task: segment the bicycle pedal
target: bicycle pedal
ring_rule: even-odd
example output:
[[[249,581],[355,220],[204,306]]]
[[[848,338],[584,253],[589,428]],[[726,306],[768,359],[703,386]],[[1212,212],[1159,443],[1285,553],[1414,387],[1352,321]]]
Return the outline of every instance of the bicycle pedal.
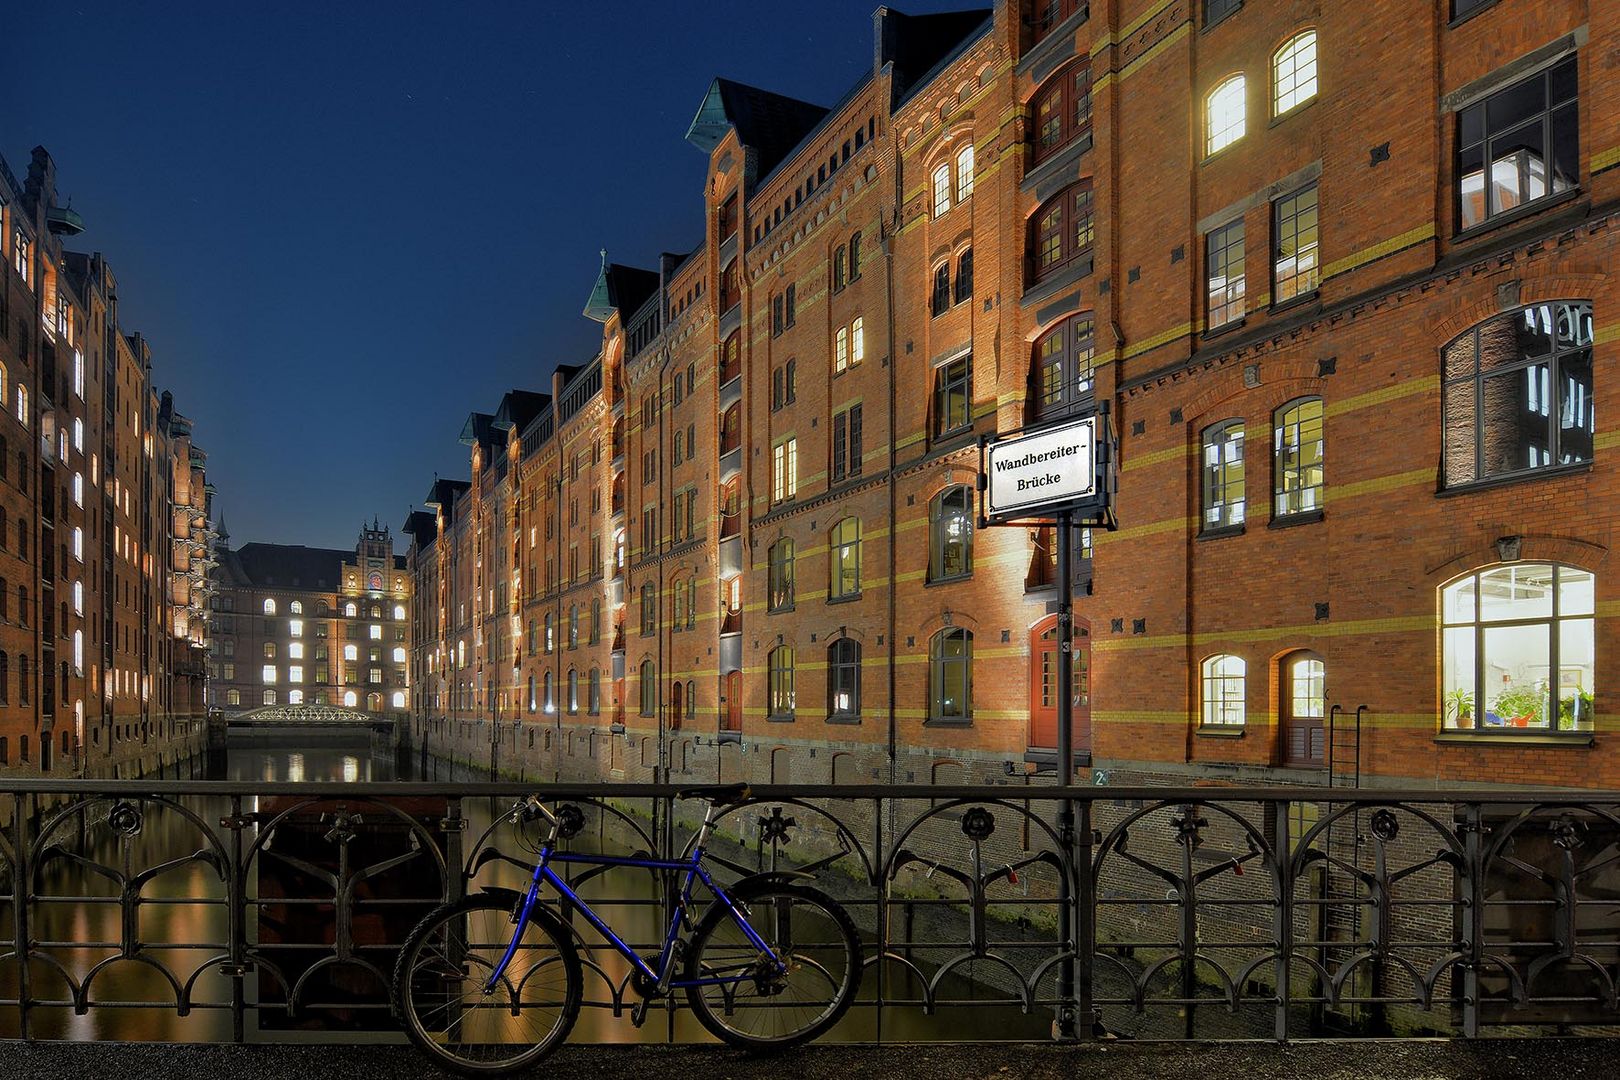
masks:
[[[634,1004],[631,1011],[631,1021],[634,1027],[638,1028],[643,1027],[650,1004],[650,999],[644,998]]]

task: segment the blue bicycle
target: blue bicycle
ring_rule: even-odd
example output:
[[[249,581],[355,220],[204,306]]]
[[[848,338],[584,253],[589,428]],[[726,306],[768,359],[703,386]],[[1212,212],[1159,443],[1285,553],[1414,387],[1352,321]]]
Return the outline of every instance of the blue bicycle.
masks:
[[[537,902],[546,884],[631,965],[630,984],[639,997],[631,1016],[639,1025],[651,1003],[684,991],[692,1011],[707,1030],[726,1043],[757,1051],[797,1046],[825,1032],[841,1018],[858,993],[862,970],[858,934],[847,912],[827,895],[796,880],[804,875],[778,872],[750,876],[726,889],[704,867],[705,846],[719,813],[748,799],[747,785],[682,790],[677,797],[707,799],[708,807],[689,856],[678,860],[558,852],[557,843],[579,833],[585,822],[581,810],[568,804],[553,811],[532,795],[513,808],[514,822],[549,822],[527,891],[492,888],[434,910],[416,927],[402,948],[395,971],[395,1007],[412,1042],[436,1063],[473,1076],[506,1073],[534,1064],[566,1040],[582,1006],[584,977],[575,932],[549,907]],[[668,929],[658,956],[645,958],[622,940],[552,867],[569,863],[667,871],[679,884]],[[692,920],[693,892],[700,883],[714,898],[704,915]]]

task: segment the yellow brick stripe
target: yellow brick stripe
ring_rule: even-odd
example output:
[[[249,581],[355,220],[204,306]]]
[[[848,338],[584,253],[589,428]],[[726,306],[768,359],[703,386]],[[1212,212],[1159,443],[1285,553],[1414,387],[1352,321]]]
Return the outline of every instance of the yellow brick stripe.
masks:
[[[1430,221],[1328,264],[1323,269],[1323,280],[1328,279],[1434,237],[1435,233],[1434,223]]]
[[[1615,146],[1593,154],[1591,159],[1590,170],[1594,175],[1620,164],[1620,146]]]
[[[1414,394],[1439,392],[1439,375],[1433,374],[1402,381],[1373,391],[1326,403],[1324,412],[1330,418],[1361,409],[1384,404]]]

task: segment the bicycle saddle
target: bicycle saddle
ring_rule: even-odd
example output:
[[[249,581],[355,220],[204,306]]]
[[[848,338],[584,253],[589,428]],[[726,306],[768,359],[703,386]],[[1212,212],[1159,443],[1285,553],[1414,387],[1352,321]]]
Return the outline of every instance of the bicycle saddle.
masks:
[[[746,782],[727,785],[717,785],[693,787],[678,790],[674,796],[678,799],[704,799],[719,807],[738,805],[747,801],[750,796],[750,788]]]

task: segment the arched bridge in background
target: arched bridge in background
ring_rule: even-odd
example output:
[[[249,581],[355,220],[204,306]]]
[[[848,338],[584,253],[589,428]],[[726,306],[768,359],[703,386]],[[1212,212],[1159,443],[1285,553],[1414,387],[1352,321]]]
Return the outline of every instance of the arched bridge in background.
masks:
[[[395,717],[354,708],[325,704],[299,703],[270,705],[228,714],[216,721],[218,745],[225,747],[279,746],[332,746],[352,748],[368,748],[379,744],[392,747],[395,734]]]

